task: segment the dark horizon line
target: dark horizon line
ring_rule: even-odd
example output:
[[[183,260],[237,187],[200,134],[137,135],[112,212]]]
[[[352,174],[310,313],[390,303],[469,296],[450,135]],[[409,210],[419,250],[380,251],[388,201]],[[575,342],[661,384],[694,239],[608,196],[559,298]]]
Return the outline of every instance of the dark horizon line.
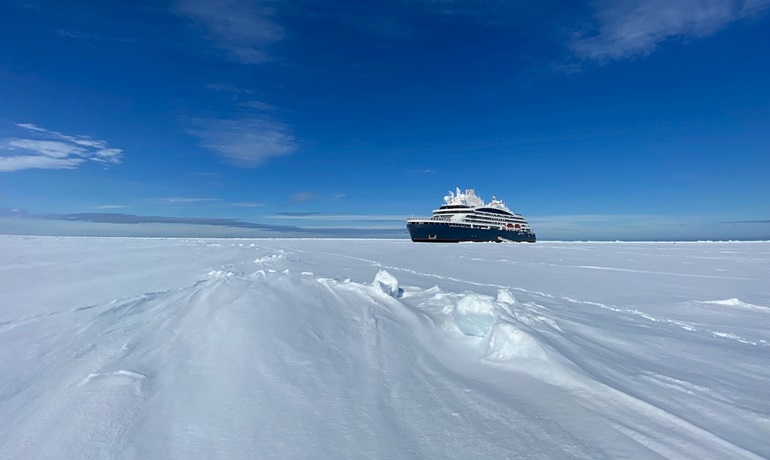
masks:
[[[229,228],[236,228],[274,232],[308,234],[339,234],[358,235],[370,233],[390,233],[401,232],[401,229],[373,229],[344,227],[306,228],[297,226],[264,224],[244,221],[240,219],[226,218],[151,216],[122,213],[74,213],[66,214],[44,213],[30,213],[23,209],[13,209],[0,207],[0,217],[13,217],[36,220],[73,221],[82,222],[124,224],[178,224],[202,226],[206,225]]]
[[[44,220],[92,223],[123,224],[157,224],[207,226],[280,233],[282,237],[291,238],[305,237],[318,238],[347,238],[408,239],[406,228],[362,228],[340,227],[310,228],[286,225],[277,225],[249,222],[238,219],[226,218],[147,216],[123,213],[74,213],[66,214],[44,213],[30,213],[23,209],[0,207],[0,217],[11,217],[34,220]],[[12,235],[45,236],[99,237],[172,238],[270,238],[275,236],[249,235],[235,236],[231,235],[219,236],[210,236],[205,234],[183,236],[173,233],[167,233],[162,230],[155,234],[132,235],[128,233],[112,235],[96,235],[86,230],[74,230],[70,233],[45,231],[38,233],[11,233]],[[763,238],[724,238],[716,239],[692,237],[686,238],[664,238],[646,239],[632,238],[626,239],[609,237],[589,238],[546,238],[540,237],[538,241],[563,242],[688,242],[708,241],[723,242],[735,241],[746,242],[770,240],[769,235]],[[764,223],[769,221],[737,221],[734,223]]]
[[[188,235],[161,234],[157,235],[105,235],[46,233],[6,233],[0,232],[0,236],[27,237],[87,238],[120,238],[185,239],[193,238],[202,239],[287,239],[366,239],[387,240],[409,240],[405,230],[402,237],[391,236],[376,236],[332,235],[320,236],[289,234],[281,236],[251,236],[247,235],[239,236],[228,235],[224,236]],[[538,239],[537,243],[670,243],[766,243],[770,243],[770,237],[763,239],[744,238],[728,239],[624,239]],[[451,246],[454,243],[443,243]],[[477,242],[464,242],[468,244]]]

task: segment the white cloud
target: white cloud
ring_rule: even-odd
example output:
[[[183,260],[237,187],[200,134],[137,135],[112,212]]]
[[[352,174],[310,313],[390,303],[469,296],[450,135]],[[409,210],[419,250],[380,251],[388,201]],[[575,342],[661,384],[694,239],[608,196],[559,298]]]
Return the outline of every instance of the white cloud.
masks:
[[[106,148],[95,151],[95,156],[90,159],[96,161],[100,161],[110,163],[119,163],[122,153],[122,149],[110,148]]]
[[[170,197],[163,200],[172,203],[194,203],[205,202],[222,201],[218,198],[206,198],[184,197]]]
[[[122,155],[122,149],[108,147],[107,141],[97,140],[87,136],[72,136],[63,134],[59,132],[45,129],[29,123],[20,123],[16,126],[29,132],[37,138],[14,138],[0,140],[0,172],[10,172],[28,169],[73,169],[87,161],[115,164],[120,163]]]
[[[770,0],[628,0],[624,1],[608,0],[596,0],[595,5],[595,16],[596,28],[594,33],[575,34],[570,46],[578,57],[601,62],[649,54],[662,42],[673,37],[688,38],[699,38],[713,33],[731,22],[757,13],[770,5]]]
[[[49,131],[43,128],[37,127],[36,125],[28,123],[17,123],[16,126],[31,131],[41,132],[45,133],[49,132]]]
[[[120,156],[123,151],[120,149],[108,148],[107,142],[103,140],[97,140],[90,137],[81,135],[73,136],[63,134],[59,132],[46,129],[37,126],[33,124],[25,123],[20,123],[15,126],[37,133],[42,136],[54,139],[58,139],[68,143],[96,150],[96,156],[100,158],[109,158],[111,163],[119,163]]]
[[[744,0],[742,8],[742,13],[745,15],[749,15],[764,9],[770,7],[770,0]]]
[[[206,88],[216,91],[230,93],[238,95],[243,94],[252,94],[253,91],[235,86],[230,84],[224,83],[211,83],[207,85],[206,84]]]
[[[126,208],[126,206],[124,205],[113,205],[107,204],[109,205],[100,205],[95,207],[98,209],[119,209]]]
[[[303,203],[311,201],[316,199],[316,194],[312,192],[300,192],[292,195],[292,203]]]
[[[248,64],[259,64],[268,60],[266,49],[268,45],[283,38],[285,33],[282,28],[274,22],[273,18],[275,11],[271,6],[276,1],[262,0],[220,0],[214,4],[208,0],[179,0],[176,5],[176,10],[207,30],[210,39],[240,62]]]
[[[265,205],[261,203],[251,202],[237,202],[235,203],[231,203],[231,206],[251,208],[262,207]]]
[[[254,100],[241,103],[240,106],[246,108],[264,112],[270,112],[278,110],[275,106],[261,101]]]
[[[94,140],[90,138],[83,136],[76,138],[68,136],[63,136],[61,137],[75,144],[82,146],[89,147],[97,149],[104,149],[107,145],[105,141]]]
[[[12,172],[27,169],[74,169],[85,160],[78,158],[54,158],[43,156],[29,155],[20,156],[0,157],[0,172]]]
[[[9,150],[23,150],[35,152],[43,156],[54,158],[67,158],[71,156],[79,156],[86,152],[86,150],[65,142],[25,139],[13,139],[5,141],[5,148]]]
[[[189,132],[200,138],[204,147],[220,155],[228,162],[240,167],[255,167],[270,158],[292,154],[297,148],[296,140],[289,125],[261,116],[247,116],[240,119],[229,120],[223,119],[198,119],[193,121],[198,127]]]

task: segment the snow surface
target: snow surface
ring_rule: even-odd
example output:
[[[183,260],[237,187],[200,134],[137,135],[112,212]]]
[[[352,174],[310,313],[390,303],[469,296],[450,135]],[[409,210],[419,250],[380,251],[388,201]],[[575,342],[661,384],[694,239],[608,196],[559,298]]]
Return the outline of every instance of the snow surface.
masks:
[[[0,458],[169,458],[487,458],[768,458],[770,449],[770,243],[648,243],[418,244],[401,240],[243,240],[72,238],[0,236]]]

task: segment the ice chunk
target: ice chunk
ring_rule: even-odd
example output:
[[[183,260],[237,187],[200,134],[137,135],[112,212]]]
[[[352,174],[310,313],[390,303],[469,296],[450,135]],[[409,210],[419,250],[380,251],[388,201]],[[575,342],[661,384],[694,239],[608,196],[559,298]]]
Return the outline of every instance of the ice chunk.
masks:
[[[515,298],[508,289],[499,289],[498,291],[497,302],[507,304],[513,305],[517,303]]]
[[[385,270],[380,270],[377,274],[372,284],[373,287],[390,296],[396,298],[401,297],[403,290],[399,286],[398,280],[391,274]]]
[[[508,322],[503,321],[496,324],[493,328],[489,338],[487,351],[489,359],[497,361],[508,361],[514,359],[532,359],[546,361],[548,357],[545,351],[535,338]]]
[[[463,334],[470,336],[475,336],[484,337],[489,333],[497,317],[495,306],[491,298],[474,293],[469,293],[459,299],[453,311],[453,316],[457,326]]]
[[[266,256],[258,258],[254,260],[254,263],[259,264],[264,264],[270,262],[274,262],[278,261],[285,260],[284,256],[280,254],[274,254],[272,255]]]
[[[230,277],[234,275],[234,273],[229,271],[217,270],[210,270],[208,273],[208,277],[211,279],[225,279]]]

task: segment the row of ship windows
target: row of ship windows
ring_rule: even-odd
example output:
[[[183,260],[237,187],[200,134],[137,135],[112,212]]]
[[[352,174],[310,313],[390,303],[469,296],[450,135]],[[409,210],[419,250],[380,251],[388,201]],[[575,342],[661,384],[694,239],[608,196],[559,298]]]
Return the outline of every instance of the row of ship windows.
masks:
[[[498,212],[494,212],[482,211],[477,210],[472,212],[475,214],[496,217],[501,217],[499,216],[508,217],[516,217],[515,214],[502,211]],[[472,211],[469,209],[464,209],[462,210],[438,210],[434,211],[434,214],[456,214],[463,213],[463,211]]]
[[[465,222],[476,224],[493,225],[497,226],[500,225],[507,225],[508,223],[495,222],[491,222],[479,220],[475,220],[469,219]],[[526,224],[516,224],[519,225],[523,228],[527,228],[529,226]]]
[[[526,220],[520,217],[516,216],[509,216],[501,217],[497,215],[492,215],[481,213],[475,213],[468,216],[471,217],[486,218],[492,221],[501,222],[506,222],[511,221],[525,224]],[[434,214],[434,218],[438,220],[449,220],[453,214],[454,215],[459,213],[438,213],[438,212]]]
[[[526,224],[526,221],[523,219],[505,219],[491,218],[484,216],[477,216],[473,215],[466,217],[466,220],[476,220],[485,222],[504,223],[509,223],[509,222],[522,224]]]
[[[499,225],[514,224],[519,224],[523,228],[527,228],[528,224],[524,221],[513,221],[515,222],[507,221],[499,221],[501,220],[493,221],[481,219],[469,218],[465,218],[462,222],[478,224],[483,224],[499,226]],[[429,220],[445,222],[451,222],[450,218],[441,218],[435,217]]]
[[[448,226],[451,227],[464,228],[473,227],[474,225],[478,228],[485,229],[497,228],[499,225],[497,224],[491,225],[487,222],[460,222],[456,223],[449,223]],[[523,226],[515,231],[531,232],[531,229],[527,226],[523,225]],[[431,225],[426,222],[422,222],[417,225]],[[445,224],[441,224],[442,226]]]

